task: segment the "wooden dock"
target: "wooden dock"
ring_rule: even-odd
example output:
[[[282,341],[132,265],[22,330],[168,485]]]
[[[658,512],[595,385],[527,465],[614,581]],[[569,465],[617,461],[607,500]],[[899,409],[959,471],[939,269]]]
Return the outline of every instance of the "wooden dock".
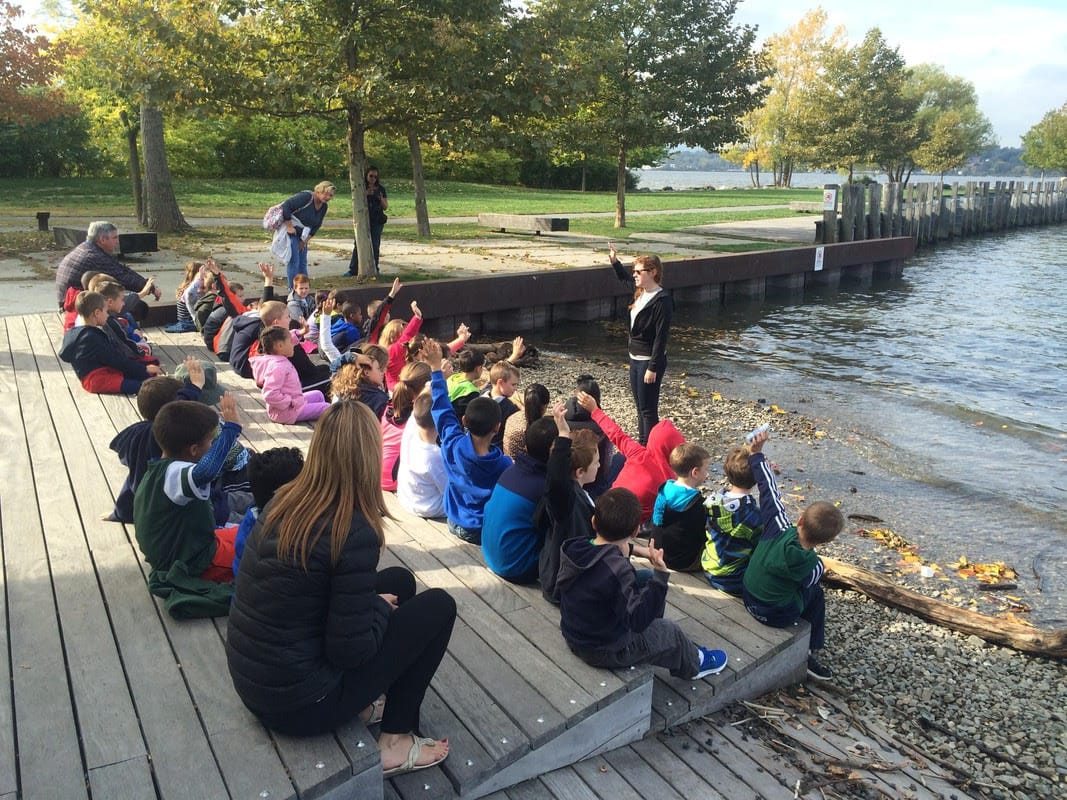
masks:
[[[423,734],[449,737],[453,751],[444,765],[384,782],[373,735],[357,722],[329,735],[301,740],[270,733],[244,708],[231,687],[224,651],[226,620],[173,621],[146,589],[147,570],[129,527],[104,521],[125,471],[107,445],[115,433],[138,419],[132,398],[87,394],[56,353],[62,335],[58,314],[0,318],[0,441],[5,461],[0,500],[0,616],[0,800],[48,798],[437,798],[630,797],[777,797],[793,796],[791,770],[759,767],[761,757],[728,726],[719,756],[655,734],[802,678],[809,634],[805,624],[780,632],[754,623],[739,603],[691,576],[672,575],[669,612],[697,641],[727,649],[731,660],[725,673],[702,681],[681,681],[645,667],[614,672],[591,668],[569,653],[558,631],[558,612],[533,589],[513,586],[495,577],[483,565],[480,550],[449,535],[443,524],[410,517],[387,495],[397,521],[388,524],[385,562],[412,568],[422,586],[446,588],[456,599],[460,614],[452,641],[422,709]],[[235,394],[243,419],[243,443],[256,451],[280,445],[306,448],[312,428],[270,423],[256,388],[221,365],[218,380]],[[208,358],[196,335],[151,331],[157,354],[168,370],[188,353]]]

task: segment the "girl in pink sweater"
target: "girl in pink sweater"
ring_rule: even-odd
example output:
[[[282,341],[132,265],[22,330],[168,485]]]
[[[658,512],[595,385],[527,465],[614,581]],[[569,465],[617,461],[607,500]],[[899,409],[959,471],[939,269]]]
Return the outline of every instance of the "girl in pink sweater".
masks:
[[[277,326],[264,329],[260,336],[260,355],[249,358],[253,377],[262,390],[268,416],[272,421],[287,424],[317,419],[330,405],[321,391],[314,390],[303,392],[298,373],[290,360],[297,342],[298,333]]]

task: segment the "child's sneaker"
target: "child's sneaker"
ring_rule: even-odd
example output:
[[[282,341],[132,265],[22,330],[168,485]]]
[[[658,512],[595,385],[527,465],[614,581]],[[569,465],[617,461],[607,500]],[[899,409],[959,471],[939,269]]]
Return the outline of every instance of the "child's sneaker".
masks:
[[[693,679],[700,679],[710,675],[718,674],[724,670],[727,664],[728,658],[727,654],[722,650],[713,650],[698,646],[698,650],[700,654],[700,659],[699,672]]]
[[[816,680],[823,681],[832,679],[833,673],[831,669],[818,661],[813,654],[809,654],[807,665],[807,675]]]

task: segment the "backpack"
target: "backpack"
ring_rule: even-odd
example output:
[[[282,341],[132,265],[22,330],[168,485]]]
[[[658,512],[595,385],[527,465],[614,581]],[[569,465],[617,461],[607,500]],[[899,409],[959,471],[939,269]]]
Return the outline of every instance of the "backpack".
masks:
[[[214,291],[203,293],[194,306],[193,320],[197,331],[203,331],[204,324],[211,312],[215,307],[218,300],[218,293]]]
[[[264,229],[271,232],[276,232],[285,225],[285,221],[282,208],[283,204],[278,204],[270,207],[264,215],[262,224]],[[314,198],[313,198],[297,211],[300,211],[310,206]]]

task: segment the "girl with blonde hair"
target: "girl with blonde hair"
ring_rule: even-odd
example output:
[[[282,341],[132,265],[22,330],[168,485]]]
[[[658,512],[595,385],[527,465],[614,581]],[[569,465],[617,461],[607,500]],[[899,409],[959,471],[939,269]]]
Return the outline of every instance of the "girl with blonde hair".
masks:
[[[444,590],[432,589],[416,595],[414,576],[401,566],[377,570],[384,543],[384,521],[388,516],[380,487],[381,445],[377,419],[363,403],[342,400],[325,411],[317,423],[303,468],[298,477],[278,490],[250,534],[237,576],[227,638],[227,656],[233,683],[244,704],[268,727],[292,736],[310,736],[328,732],[359,715],[368,724],[382,723],[378,744],[386,777],[439,764],[448,754],[448,741],[418,737],[419,711],[428,686],[447,648],[456,615],[455,601]]]

